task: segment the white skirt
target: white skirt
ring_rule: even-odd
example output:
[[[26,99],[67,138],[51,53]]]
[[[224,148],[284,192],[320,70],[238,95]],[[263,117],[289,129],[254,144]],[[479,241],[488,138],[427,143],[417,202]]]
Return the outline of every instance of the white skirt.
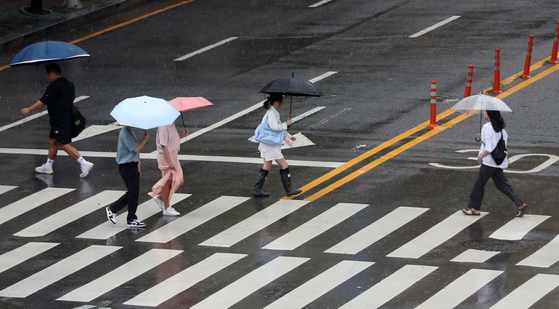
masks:
[[[261,153],[261,158],[264,158],[265,161],[269,161],[278,160],[284,158],[284,157],[281,152],[281,146],[276,146],[268,145],[260,143],[259,148],[259,149]]]

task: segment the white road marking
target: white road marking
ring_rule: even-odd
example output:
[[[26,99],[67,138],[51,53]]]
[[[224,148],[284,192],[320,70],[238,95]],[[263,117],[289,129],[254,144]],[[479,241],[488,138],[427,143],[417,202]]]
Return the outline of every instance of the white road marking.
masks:
[[[6,288],[0,292],[0,297],[5,297],[24,298],[62,279],[76,272],[102,258],[120,249],[122,247],[114,246],[105,246],[93,245],[76,253],[71,256],[60,261],[51,266],[28,277]]]
[[[405,266],[362,293],[338,309],[372,309],[380,307],[431,273],[439,267],[432,266],[410,265],[405,265]]]
[[[524,308],[532,308],[532,306],[547,294],[559,286],[559,275],[543,274],[538,274],[532,278],[509,294],[489,309],[501,309]]]
[[[257,232],[271,224],[290,214],[308,203],[308,201],[290,200],[279,200],[279,201],[268,207],[260,211],[248,218],[205,241],[199,244],[202,246],[225,247],[230,247],[249,236]]]
[[[280,298],[265,308],[266,309],[283,309],[288,308],[293,309],[302,308],[310,303],[359,273],[374,264],[374,262],[352,261],[342,261],[296,288],[284,296]]]
[[[127,229],[126,221],[127,213],[126,211],[117,216],[117,223],[113,224],[107,220],[103,223],[77,236],[76,238],[99,239],[107,239],[116,234]],[[158,205],[150,198],[149,200],[143,203],[137,208],[136,215],[141,221],[154,215],[162,212]],[[191,194],[185,194],[175,193],[171,199],[170,204],[171,206],[191,196]]]
[[[438,23],[425,29],[414,34],[408,37],[412,38],[416,38],[435,29],[444,25],[457,19],[461,17],[462,16],[452,16],[452,17],[445,19],[445,20]]]
[[[183,252],[183,250],[157,249],[152,249],[110,272],[80,287],[57,299],[59,301],[89,302],[100,296],[137,277]]]
[[[246,275],[217,292],[208,297],[191,308],[192,309],[213,309],[228,308],[271,282],[296,268],[311,259],[308,258],[291,257],[280,256]]]
[[[175,238],[222,214],[248,200],[250,198],[230,196],[222,196],[204,205],[162,227],[136,240],[140,242],[145,242],[166,243]]]
[[[495,251],[487,251],[479,250],[469,249],[452,259],[451,262],[477,263],[483,263],[494,256],[499,254],[501,252]]]
[[[108,132],[122,128],[123,127],[118,124],[118,122],[114,122],[107,125],[91,125],[85,128],[76,138],[72,138],[72,142],[74,142],[102,134]]]
[[[472,269],[454,281],[416,308],[417,309],[443,309],[454,308],[484,286],[504,272],[502,271],[476,269]]]
[[[15,236],[24,237],[38,237],[43,236],[55,230],[89,214],[101,208],[106,206],[122,196],[126,191],[106,190],[89,198],[69,207],[54,214],[14,234]]]
[[[24,245],[5,253],[0,256],[0,273],[17,265],[29,259],[46,251],[51,249],[60,244],[58,243],[35,242],[31,242]]]
[[[232,121],[262,107],[263,101],[258,103],[229,117],[226,118],[212,125],[205,128],[199,130],[181,139],[181,143],[183,143],[210,131]],[[330,71],[321,75],[310,80],[310,82],[314,83],[333,75],[337,73],[336,71]]]
[[[321,1],[316,3],[309,6],[311,8],[315,8],[327,3],[333,0],[323,0]]]
[[[231,37],[229,38],[216,43],[203,48],[183,56],[176,59],[173,61],[182,61],[189,58],[202,53],[206,51],[210,50],[221,45],[225,44],[238,38],[239,37]]]
[[[388,255],[386,257],[413,258],[419,258],[425,254],[443,243],[454,236],[465,228],[472,224],[487,214],[487,212],[481,212],[481,216],[468,216],[463,214],[462,211],[458,211],[439,223]]]
[[[428,210],[428,208],[403,207],[398,207],[398,208],[347,238],[324,252],[326,253],[347,254],[356,254],[398,229]]]
[[[16,188],[18,187],[16,186],[10,186],[4,185],[0,185],[0,195]]]
[[[235,163],[241,163],[262,165],[262,158],[252,157],[248,158],[244,157],[210,156],[188,155],[179,155],[178,156],[179,161],[193,161],[212,162]],[[335,168],[341,166],[344,162],[316,161],[294,160],[289,159],[289,166],[321,167],[326,168]],[[33,155],[41,155],[43,156],[48,154],[48,149],[31,149],[9,148],[0,148],[0,154]],[[106,152],[84,151],[80,151],[81,155],[86,158],[94,157],[101,158],[116,158],[116,152]],[[157,153],[141,153],[140,157],[142,160],[147,159],[157,160]],[[58,155],[61,156],[68,156],[65,152],[59,150]],[[277,165],[275,161],[272,164]]]
[[[47,114],[48,114],[48,110],[45,110],[40,112],[30,115],[25,118],[10,124],[0,127],[0,132],[4,131],[13,127],[17,126],[35,119]],[[89,98],[89,96],[81,96],[77,98],[75,98],[74,103],[76,103],[85,99]]]
[[[319,215],[274,241],[263,247],[263,249],[276,250],[293,250],[321,234],[355,214],[369,205],[365,204],[339,203],[335,206],[323,212]]]
[[[529,256],[520,262],[515,265],[519,266],[523,266],[540,267],[547,268],[551,266],[559,261],[559,236],[556,236],[554,239],[534,253]]]
[[[503,240],[521,240],[526,234],[544,221],[551,217],[550,216],[538,215],[525,215],[522,217],[513,219],[490,235],[489,237],[491,238]]]
[[[49,202],[59,197],[75,190],[76,189],[58,188],[47,188],[40,191],[30,195],[4,207],[0,208],[0,225],[35,208],[39,206]]]
[[[139,306],[149,306],[156,307],[180,293],[186,290],[201,281],[213,275],[248,255],[244,254],[224,253],[215,253],[209,257],[171,277],[131,299],[123,303],[124,305]]]

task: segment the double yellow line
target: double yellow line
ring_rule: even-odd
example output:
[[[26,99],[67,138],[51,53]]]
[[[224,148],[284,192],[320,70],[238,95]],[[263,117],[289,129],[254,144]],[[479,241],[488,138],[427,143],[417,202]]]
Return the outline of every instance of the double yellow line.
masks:
[[[472,115],[467,114],[462,114],[441,125],[393,150],[381,157],[329,185],[308,197],[303,200],[308,201],[313,201],[319,198],[366,173],[366,172],[383,163],[434,135],[439,133],[466,119]],[[359,156],[347,162],[335,169],[300,188],[304,193],[329,180],[364,160],[404,139],[408,138],[412,135],[426,128],[430,121],[427,121],[387,141]],[[554,66],[526,80],[496,96],[501,99],[506,97],[556,71],[559,70],[559,64]],[[436,116],[438,121],[445,118],[456,112],[451,109],[449,109]],[[533,71],[542,67],[551,57],[549,57],[531,66],[530,71]],[[504,84],[508,84],[518,78],[522,73],[522,71],[502,81]],[[297,196],[284,197],[281,199],[292,199]],[[492,89],[490,88],[483,91],[482,93]]]

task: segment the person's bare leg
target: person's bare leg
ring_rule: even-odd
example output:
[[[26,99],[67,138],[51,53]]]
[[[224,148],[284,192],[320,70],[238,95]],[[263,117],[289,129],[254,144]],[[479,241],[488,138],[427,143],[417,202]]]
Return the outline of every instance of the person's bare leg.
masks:
[[[66,144],[64,145],[60,144],[60,148],[66,152],[69,156],[75,160],[78,160],[80,157],[80,155],[76,148],[75,148],[70,144]]]
[[[272,166],[272,161],[268,161],[264,160],[263,166],[262,168],[267,171],[270,171]]]
[[[282,159],[275,160],[278,165],[280,165],[281,169],[285,169],[289,167],[285,159],[286,158],[282,158]]]
[[[159,199],[161,199],[164,203],[165,207],[165,211],[170,206],[170,202],[169,198],[172,180],[170,178],[165,184],[162,189],[161,194],[160,192]]]
[[[51,160],[55,160],[57,155],[58,147],[58,143],[56,139],[52,138],[50,138],[49,141],[50,145],[49,143],[48,158]]]

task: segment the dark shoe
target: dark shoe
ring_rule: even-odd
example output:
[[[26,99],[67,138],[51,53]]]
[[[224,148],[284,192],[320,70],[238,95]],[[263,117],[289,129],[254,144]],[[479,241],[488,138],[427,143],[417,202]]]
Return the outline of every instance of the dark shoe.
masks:
[[[111,223],[116,224],[116,214],[115,214],[110,210],[110,206],[106,207],[106,214],[108,219]]]
[[[265,181],[269,171],[265,170],[266,169],[261,169],[258,174],[255,182],[253,192],[253,196],[258,197],[269,197],[268,193],[262,191],[262,187]]]
[[[139,221],[139,220],[136,219],[130,222],[127,222],[127,227],[130,228],[143,228],[147,225],[144,223]]]
[[[289,168],[285,168],[287,169],[280,169],[280,174],[283,185],[286,192],[286,195],[289,196],[300,194],[302,191],[300,190],[296,190],[292,188],[291,180],[291,176],[289,172]]]
[[[471,212],[469,213],[464,209],[462,209],[462,212],[466,215],[475,216],[479,216],[480,214],[481,213],[476,213],[473,208],[469,210]]]
[[[523,217],[526,211],[527,207],[526,203],[525,205],[524,203],[524,207],[518,209],[518,213],[517,213],[516,217]]]

